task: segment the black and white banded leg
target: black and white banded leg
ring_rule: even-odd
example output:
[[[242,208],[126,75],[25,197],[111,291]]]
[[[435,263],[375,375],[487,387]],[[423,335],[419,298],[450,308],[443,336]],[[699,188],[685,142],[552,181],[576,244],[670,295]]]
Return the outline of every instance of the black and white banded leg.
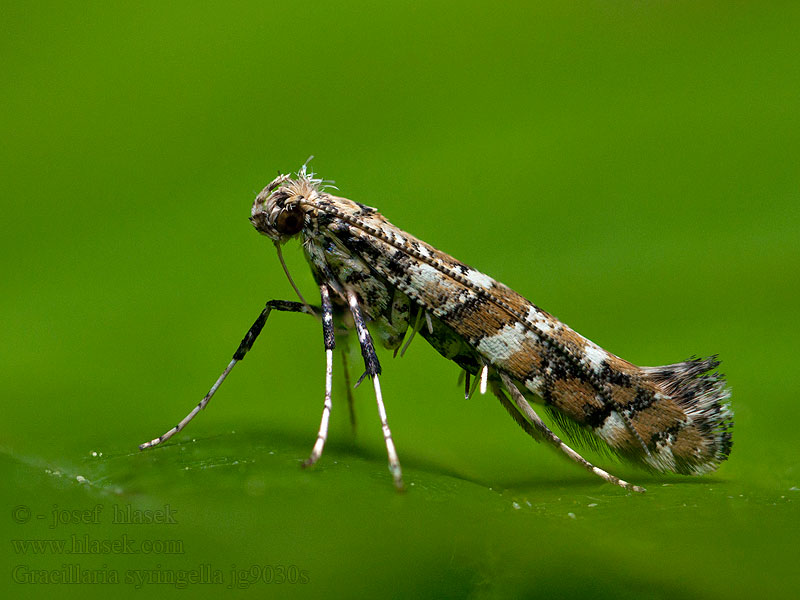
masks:
[[[356,294],[353,290],[347,290],[347,297],[350,309],[356,328],[361,349],[365,364],[366,375],[371,377],[373,382],[379,415],[388,456],[389,468],[394,480],[395,485],[398,490],[403,490],[402,471],[388,424],[379,381],[379,376],[381,369],[371,336],[367,328],[361,312]]]
[[[493,385],[493,390],[504,406],[519,425],[533,438],[539,440],[544,440],[554,445],[572,460],[606,481],[632,491],[645,493],[645,489],[622,480],[595,466],[587,461],[565,443],[545,425],[516,386],[512,379],[503,372],[499,372],[504,388],[511,394],[514,404],[513,406],[498,385]]]
[[[322,416],[318,435],[310,456],[303,464],[303,467],[311,466],[320,458],[327,438],[330,415],[332,408],[331,394],[332,388],[333,350],[335,346],[335,340],[333,322],[333,309],[330,297],[330,293],[327,285],[320,285],[323,334],[326,356],[325,392]]]
[[[270,300],[243,338],[231,361],[203,399],[179,423],[162,435],[140,445],[138,449],[143,450],[160,444],[182,430],[200,411],[204,409],[237,362],[243,359],[252,346],[262,330],[271,311],[299,312],[314,315],[314,309],[302,303],[292,301]]]

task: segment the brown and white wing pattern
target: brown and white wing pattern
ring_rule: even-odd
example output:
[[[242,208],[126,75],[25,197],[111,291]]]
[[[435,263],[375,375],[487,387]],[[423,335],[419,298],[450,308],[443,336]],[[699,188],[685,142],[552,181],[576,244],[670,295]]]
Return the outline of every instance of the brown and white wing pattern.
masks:
[[[503,284],[457,260],[389,223],[379,212],[347,199],[321,193],[315,203],[317,227],[332,234],[347,251],[359,256],[376,274],[448,327],[494,369],[504,372],[572,423],[591,431],[619,454],[657,470],[696,474],[713,470],[729,454],[731,443],[731,413],[724,402],[729,394],[720,375],[708,372],[719,364],[714,358],[697,359],[662,367],[641,368],[602,349]]]

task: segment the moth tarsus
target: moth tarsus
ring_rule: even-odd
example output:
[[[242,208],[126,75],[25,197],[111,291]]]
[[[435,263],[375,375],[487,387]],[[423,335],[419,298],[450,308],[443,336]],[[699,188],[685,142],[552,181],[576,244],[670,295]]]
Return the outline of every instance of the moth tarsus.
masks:
[[[163,435],[139,446],[142,450],[158,445],[183,429],[208,403],[237,362],[249,352],[272,310],[313,314],[322,320],[326,366],[323,411],[317,439],[304,466],[315,464],[324,450],[332,407],[333,354],[337,335],[346,341],[346,334],[334,330],[333,321],[353,323],[366,369],[355,387],[368,377],[372,382],[392,476],[397,489],[403,489],[402,472],[385,411],[379,379],[381,367],[367,322],[382,345],[402,357],[417,333],[466,372],[464,397],[491,389],[514,420],[534,439],[546,442],[605,481],[638,493],[645,489],[617,478],[587,461],[548,428],[531,406],[542,403],[571,440],[603,445],[621,457],[654,471],[698,475],[714,470],[730,455],[733,418],[724,377],[715,371],[719,363],[715,357],[697,358],[659,367],[639,367],[604,350],[506,286],[392,225],[374,208],[328,193],[326,183],[307,171],[307,162],[295,176],[279,175],[254,200],[250,219],[255,228],[275,242],[281,263],[301,302],[270,300],[245,336],[229,364],[203,399],[182,421]],[[304,253],[320,291],[321,307],[311,307],[296,288],[282,259],[279,246],[293,238],[302,238]],[[352,398],[348,393],[351,424],[355,426]],[[343,352],[344,378],[350,388]]]
[[[236,364],[245,357],[263,328],[271,311],[275,310],[289,312],[302,312],[313,314],[313,309],[306,305],[292,301],[270,300],[245,335],[228,365],[201,401],[176,425],[160,436],[138,446],[141,451],[161,444],[182,430],[199,412],[205,408],[218,389]]]

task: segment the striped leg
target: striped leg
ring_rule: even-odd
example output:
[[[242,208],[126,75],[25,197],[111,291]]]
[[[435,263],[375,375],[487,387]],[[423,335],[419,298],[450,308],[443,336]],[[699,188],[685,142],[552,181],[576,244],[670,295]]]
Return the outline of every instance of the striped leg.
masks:
[[[388,424],[379,381],[379,376],[381,369],[373,344],[371,336],[367,328],[359,307],[357,296],[351,289],[347,293],[350,310],[353,316],[365,364],[366,374],[372,378],[375,392],[378,410],[389,461],[389,468],[394,480],[395,485],[398,490],[403,490],[402,471]]]
[[[254,343],[264,326],[269,315],[272,310],[313,314],[313,309],[304,304],[292,301],[270,300],[267,304],[242,340],[231,361],[203,399],[179,423],[162,435],[140,445],[138,449],[143,450],[160,444],[182,430],[200,411],[204,409],[215,393],[237,362],[243,359]]]
[[[494,392],[508,411],[529,435],[538,440],[544,440],[554,445],[571,459],[608,482],[636,492],[645,492],[645,489],[622,480],[593,465],[587,461],[567,445],[546,426],[527,401],[511,379],[503,371],[499,373],[505,388],[511,395],[517,407],[512,405],[497,386],[493,386]],[[517,419],[512,411],[516,412],[517,410],[521,413]]]
[[[330,297],[330,293],[327,285],[323,284],[320,287],[321,297],[323,333],[326,356],[325,392],[322,416],[318,435],[310,456],[303,464],[303,467],[308,467],[314,464],[321,456],[327,438],[330,415],[332,407],[331,397],[332,381],[333,350],[335,346],[335,340],[333,324],[333,309]]]

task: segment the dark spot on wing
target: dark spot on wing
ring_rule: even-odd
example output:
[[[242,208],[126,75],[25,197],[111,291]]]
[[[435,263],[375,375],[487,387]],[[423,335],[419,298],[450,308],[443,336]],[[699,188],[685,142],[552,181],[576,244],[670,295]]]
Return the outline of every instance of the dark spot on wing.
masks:
[[[371,214],[376,212],[376,208],[370,207],[358,202],[354,203],[359,206],[361,210],[361,214],[366,215]]]

